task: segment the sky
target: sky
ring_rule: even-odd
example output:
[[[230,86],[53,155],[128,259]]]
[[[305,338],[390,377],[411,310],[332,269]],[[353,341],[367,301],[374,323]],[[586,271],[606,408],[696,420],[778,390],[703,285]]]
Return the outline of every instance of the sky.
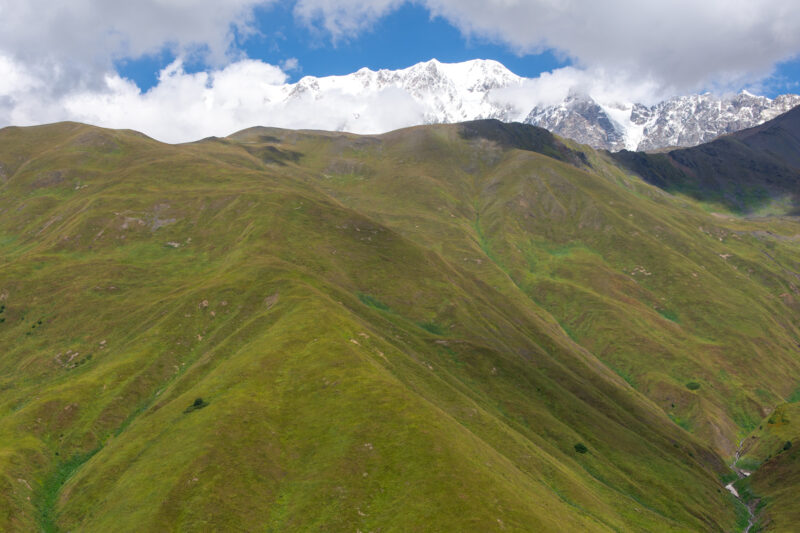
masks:
[[[302,106],[279,103],[281,88],[306,76],[344,75],[366,67],[372,69],[401,69],[434,58],[446,63],[492,58],[523,78],[508,99],[521,113],[535,105],[557,102],[575,88],[607,101],[654,103],[670,96],[709,91],[724,94],[747,90],[770,97],[800,90],[800,3],[783,0],[517,0],[175,0],[0,0],[0,127],[74,120],[110,127],[136,129],[165,142],[185,142],[212,135],[222,136],[253,125],[336,129],[352,125],[342,119],[344,112],[373,113],[374,119],[364,123],[363,132],[383,131],[420,121],[425,113],[414,100],[391,89],[367,97],[338,89],[321,100],[306,99]]]

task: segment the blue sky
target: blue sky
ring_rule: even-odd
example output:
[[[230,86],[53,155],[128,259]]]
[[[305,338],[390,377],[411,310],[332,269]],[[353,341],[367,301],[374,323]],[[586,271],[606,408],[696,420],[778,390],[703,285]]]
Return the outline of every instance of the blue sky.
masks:
[[[535,54],[521,54],[513,52],[507,45],[495,43],[480,37],[466,37],[455,27],[440,17],[432,17],[425,8],[414,4],[406,4],[377,22],[375,26],[358,35],[333,42],[329,36],[296,20],[291,5],[282,4],[272,7],[255,9],[255,19],[260,35],[236,36],[237,45],[248,57],[279,65],[291,58],[298,59],[299,69],[288,71],[292,82],[306,75],[321,76],[350,74],[363,67],[374,69],[400,69],[434,58],[444,62],[459,62],[477,58],[497,60],[518,75],[533,78],[541,73],[572,64],[567,57],[559,57],[551,51]],[[147,90],[157,83],[158,72],[175,59],[176,54],[166,49],[158,54],[151,54],[140,58],[117,61],[115,65],[119,73],[135,81],[140,88]],[[194,72],[206,69],[208,65],[200,61],[187,61],[186,71]]]

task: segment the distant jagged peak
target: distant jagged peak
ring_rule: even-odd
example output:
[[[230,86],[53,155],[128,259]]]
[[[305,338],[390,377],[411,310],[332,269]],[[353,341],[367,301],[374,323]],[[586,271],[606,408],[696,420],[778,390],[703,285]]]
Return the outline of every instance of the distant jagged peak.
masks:
[[[698,94],[673,97],[651,106],[638,103],[603,102],[580,90],[571,90],[559,105],[534,108],[526,119],[527,123],[547,128],[557,134],[597,148],[614,151],[622,149],[637,150],[653,150],[671,147],[686,147],[708,142],[721,135],[762,124],[800,104],[800,96],[791,94],[779,96],[774,99],[753,94],[745,90],[733,95],[719,96],[709,92]]]
[[[429,79],[445,79],[458,83],[466,83],[462,88],[469,88],[479,83],[481,88],[488,84],[494,87],[501,87],[520,82],[525,79],[516,75],[499,62],[488,59],[477,59],[454,63],[444,63],[435,58],[401,69],[384,69],[374,70],[364,67],[351,74],[327,76],[323,77],[305,76],[294,85],[309,87],[318,86],[349,80],[396,82],[406,82],[410,80]]]

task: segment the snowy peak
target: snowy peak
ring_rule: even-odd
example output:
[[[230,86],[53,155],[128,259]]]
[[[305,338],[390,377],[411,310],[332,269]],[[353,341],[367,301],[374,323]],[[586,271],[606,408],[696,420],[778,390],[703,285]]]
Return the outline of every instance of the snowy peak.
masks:
[[[576,139],[580,142],[594,146],[610,146],[614,149],[620,149],[624,147],[624,136],[619,125],[615,123],[607,111],[588,95],[575,92],[571,92],[560,105],[547,107],[535,107],[527,117],[526,122],[552,131],[560,135]]]
[[[705,94],[676,97],[649,107],[641,104],[601,104],[585,95],[579,105],[573,95],[568,96],[561,104],[544,108],[534,108],[526,119],[527,123],[546,128],[555,133],[598,148],[616,151],[621,149],[636,150],[651,150],[679,146],[692,146],[707,142],[723,134],[730,133],[758,125],[779,115],[800,104],[800,95],[782,95],[773,100],[744,91],[731,97],[719,98],[709,93]]]
[[[446,64],[433,59],[405,69],[373,71],[365,67],[350,75],[319,78],[305,77],[295,84],[286,86],[285,97],[287,101],[298,98],[322,99],[332,94],[340,93],[367,99],[385,91],[400,91],[411,98],[422,111],[424,123],[439,123],[454,122],[484,118],[495,118],[503,120],[518,118],[519,112],[513,115],[512,111],[491,101],[489,95],[494,90],[522,84],[523,78],[515,75],[501,64],[491,60],[474,60],[461,63]],[[358,122],[359,116],[341,126],[353,131],[363,131]]]

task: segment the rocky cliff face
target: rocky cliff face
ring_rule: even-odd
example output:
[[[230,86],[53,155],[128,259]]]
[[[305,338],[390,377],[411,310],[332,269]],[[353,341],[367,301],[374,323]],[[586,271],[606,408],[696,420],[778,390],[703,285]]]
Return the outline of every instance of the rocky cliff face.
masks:
[[[604,148],[616,151],[626,147],[626,140],[625,133],[612,119],[607,111],[590,97],[585,95],[571,94],[560,105],[534,108],[524,122],[541,127],[557,134],[597,148]]]

